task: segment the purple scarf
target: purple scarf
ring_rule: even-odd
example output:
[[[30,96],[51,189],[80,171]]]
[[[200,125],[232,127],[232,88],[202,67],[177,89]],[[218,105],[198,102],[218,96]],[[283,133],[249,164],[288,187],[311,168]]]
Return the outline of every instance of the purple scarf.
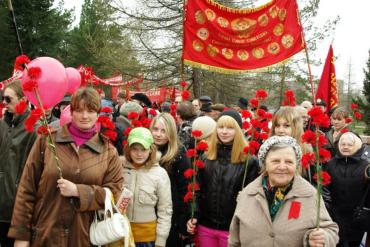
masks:
[[[68,126],[68,129],[76,145],[79,146],[85,143],[95,135],[96,131],[96,127],[95,125],[91,128],[87,130],[82,130],[77,127],[74,122],[70,122],[72,123]]]

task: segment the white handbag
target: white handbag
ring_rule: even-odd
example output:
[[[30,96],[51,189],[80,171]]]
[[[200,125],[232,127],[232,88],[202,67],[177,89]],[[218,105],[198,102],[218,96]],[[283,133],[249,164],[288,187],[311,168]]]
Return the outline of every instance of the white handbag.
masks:
[[[129,223],[127,219],[121,214],[117,208],[112,202],[111,197],[112,193],[108,188],[104,188],[106,193],[105,200],[104,219],[99,222],[97,214],[100,212],[95,212],[95,217],[90,227],[90,242],[94,245],[98,246],[105,245],[110,243],[115,242],[121,239],[129,237]],[[127,246],[129,241],[125,240],[125,246]]]

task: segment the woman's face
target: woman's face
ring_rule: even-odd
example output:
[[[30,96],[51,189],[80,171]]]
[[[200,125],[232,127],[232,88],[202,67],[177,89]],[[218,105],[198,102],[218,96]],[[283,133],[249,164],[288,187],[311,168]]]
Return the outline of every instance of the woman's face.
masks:
[[[17,104],[18,104],[20,100],[13,89],[9,88],[6,88],[4,91],[3,102],[5,107],[8,112],[14,114],[15,112],[15,108]],[[9,103],[7,102],[10,101]]]
[[[74,110],[71,112],[72,116],[72,120],[76,125],[79,129],[86,130],[91,129],[95,124],[98,118],[98,114],[96,111],[88,109],[84,106],[80,106],[79,108]]]
[[[287,120],[283,118],[278,118],[274,129],[275,135],[280,136],[292,136],[292,129],[291,125]]]
[[[357,151],[355,147],[355,142],[352,138],[343,136],[340,141],[339,144],[339,149],[340,153],[344,156],[348,156],[352,155]]]
[[[331,119],[331,123],[334,129],[334,130],[338,131],[344,128],[346,124],[345,119],[346,118],[332,117]]]
[[[292,147],[284,148],[268,152],[265,162],[266,164],[266,171],[268,175],[269,181],[271,186],[276,187],[281,187],[287,185],[293,178],[295,174],[297,166],[297,162],[296,158],[295,153]]]
[[[138,143],[135,143],[130,146],[130,154],[131,158],[136,165],[143,165],[148,159],[150,155],[150,149],[145,149],[142,145]]]
[[[169,139],[165,130],[164,126],[160,121],[156,121],[156,122],[153,126],[151,130],[154,139],[154,143],[157,145],[164,145],[168,143],[169,141]]]
[[[225,144],[228,144],[233,142],[236,132],[235,128],[223,126],[219,126],[218,128],[217,126],[217,134],[220,141]]]

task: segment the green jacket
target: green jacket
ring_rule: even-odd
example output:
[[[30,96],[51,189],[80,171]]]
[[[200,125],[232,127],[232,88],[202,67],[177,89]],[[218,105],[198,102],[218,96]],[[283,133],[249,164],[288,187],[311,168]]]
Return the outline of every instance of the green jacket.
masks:
[[[31,133],[27,132],[24,127],[24,123],[29,114],[29,111],[24,114],[17,116],[11,121],[12,116],[7,112],[4,119],[0,120],[0,198],[0,222],[5,222],[9,223],[11,220],[17,187],[20,180],[25,162],[36,138],[36,132]]]

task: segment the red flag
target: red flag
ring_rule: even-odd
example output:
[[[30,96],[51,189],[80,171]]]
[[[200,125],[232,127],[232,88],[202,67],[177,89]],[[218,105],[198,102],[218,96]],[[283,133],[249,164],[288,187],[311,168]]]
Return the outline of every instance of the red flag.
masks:
[[[223,6],[211,0],[188,0],[185,7],[183,60],[185,64],[195,67],[226,73],[239,73],[247,70],[251,70],[268,66],[281,62],[299,52],[304,48],[304,44],[302,36],[302,28],[298,19],[298,8],[295,0],[274,0],[260,7],[253,9],[234,9]]]
[[[335,70],[333,50],[332,45],[330,45],[328,53],[320,81],[317,91],[316,95],[316,99],[320,99],[324,101],[327,105],[327,112],[328,112],[332,109],[337,106],[339,102],[338,97],[337,84]]]

